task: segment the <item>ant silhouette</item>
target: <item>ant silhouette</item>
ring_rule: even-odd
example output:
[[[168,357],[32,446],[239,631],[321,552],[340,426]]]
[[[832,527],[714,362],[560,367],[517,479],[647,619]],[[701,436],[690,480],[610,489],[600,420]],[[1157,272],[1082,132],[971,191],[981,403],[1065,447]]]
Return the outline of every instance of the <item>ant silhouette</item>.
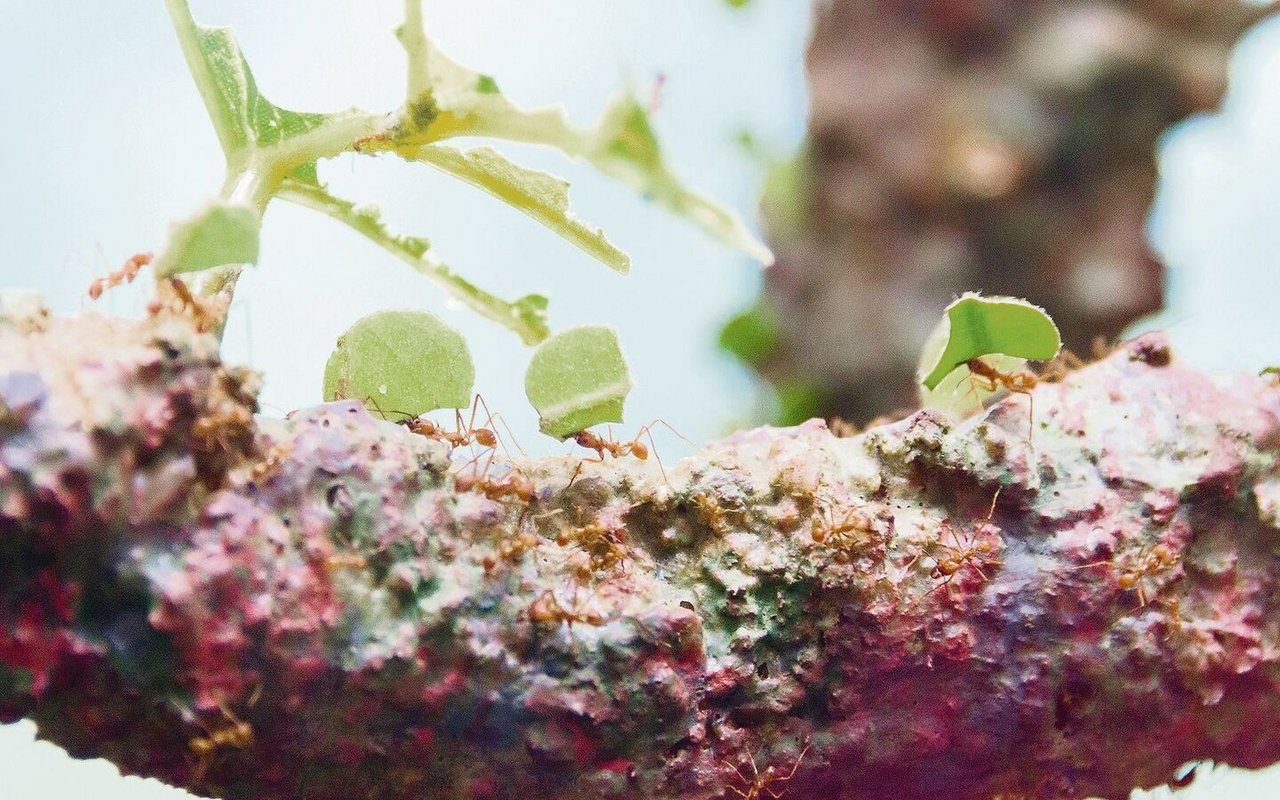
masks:
[[[732,769],[740,780],[745,784],[745,788],[730,786],[726,788],[741,800],[759,800],[763,794],[775,800],[779,800],[786,789],[774,790],[773,785],[791,780],[799,768],[810,746],[810,742],[806,742],[790,771],[785,775],[781,775],[780,770],[771,765],[760,771],[752,754],[747,753],[752,773],[751,777],[746,776],[737,766],[727,760],[722,763]]]
[[[972,566],[984,582],[989,578],[978,561],[988,566],[1001,566],[1003,562],[991,557],[997,550],[998,534],[994,537],[997,541],[988,538],[978,541],[979,533],[996,530],[991,522],[999,495],[1003,487],[999,487],[993,496],[987,517],[962,541],[959,536],[949,524],[944,524],[954,543],[949,545],[939,538],[938,543],[943,549],[942,557],[934,557],[934,565],[930,574],[933,579],[944,578],[942,582],[929,591],[926,595],[946,587],[966,565]]]
[[[218,750],[229,748],[244,750],[254,745],[255,737],[252,726],[247,722],[240,719],[223,704],[219,702],[219,708],[229,724],[225,727],[212,729],[197,720],[197,724],[204,729],[205,735],[191,738],[187,744],[198,760],[192,775],[194,784],[201,785],[214,757]],[[248,702],[251,708],[261,696],[262,688],[260,684],[254,690]]]
[[[98,300],[105,291],[120,285],[125,282],[132,283],[143,267],[151,263],[154,257],[152,252],[144,252],[135,254],[125,261],[121,268],[108,274],[105,278],[97,278],[90,283],[88,294],[92,300]]]
[[[621,442],[614,440],[612,436],[611,425],[607,436],[603,437],[592,431],[584,429],[568,436],[580,446],[596,452],[598,456],[580,460],[569,482],[570,487],[575,481],[585,462],[603,463],[606,452],[614,458],[620,458],[630,455],[641,461],[647,461],[651,447],[665,482],[669,483],[651,432],[654,425],[661,424],[684,441],[696,447],[694,443],[669,424],[660,419],[656,419],[641,427],[633,439]],[[649,447],[639,440],[643,436],[649,440]]]
[[[964,362],[970,373],[971,386],[980,386],[984,391],[995,392],[1002,388],[1010,392],[1027,396],[1029,405],[1028,440],[1032,440],[1034,433],[1034,395],[1033,391],[1039,382],[1037,376],[1026,370],[1004,372],[987,363],[982,357],[977,357]]]

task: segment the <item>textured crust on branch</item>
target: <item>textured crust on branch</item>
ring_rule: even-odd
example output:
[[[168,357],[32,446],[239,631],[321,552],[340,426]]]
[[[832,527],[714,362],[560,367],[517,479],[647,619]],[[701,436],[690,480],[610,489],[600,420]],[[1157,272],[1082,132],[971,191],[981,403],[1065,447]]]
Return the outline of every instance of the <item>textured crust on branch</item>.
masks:
[[[1254,768],[1280,760],[1280,739],[1266,723],[1280,711],[1276,556],[1280,494],[1276,471],[1280,390],[1263,378],[1214,379],[1176,364],[1159,336],[1147,336],[1035,393],[1035,434],[1028,440],[1028,397],[1016,396],[959,425],[928,412],[837,440],[820,423],[739,433],[666,470],[630,459],[583,464],[569,456],[504,465],[532,491],[490,499],[474,479],[461,492],[447,446],[373,419],[355,404],[335,404],[253,424],[253,375],[220,365],[209,341],[169,322],[130,324],[87,318],[0,325],[0,717],[34,717],[43,735],[80,755],[105,755],[127,770],[224,797],[715,798],[781,793],[818,798],[1116,797],[1168,780],[1185,761],[1205,758]]]

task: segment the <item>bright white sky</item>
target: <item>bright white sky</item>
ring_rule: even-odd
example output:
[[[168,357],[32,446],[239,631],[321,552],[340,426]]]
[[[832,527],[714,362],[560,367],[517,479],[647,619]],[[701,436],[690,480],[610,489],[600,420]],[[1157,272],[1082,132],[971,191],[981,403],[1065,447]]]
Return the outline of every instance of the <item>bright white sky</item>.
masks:
[[[221,167],[217,144],[184,68],[160,1],[0,0],[0,75],[4,75],[0,154],[7,182],[0,203],[6,257],[0,262],[0,286],[36,288],[59,313],[84,308],[87,284],[136,251],[160,246],[169,219],[189,213],[218,187]],[[604,321],[617,326],[638,385],[627,406],[631,425],[661,416],[695,440],[707,440],[750,412],[754,393],[748,380],[714,351],[718,325],[757,293],[759,272],[751,263],[583,167],[530,148],[506,148],[528,165],[554,171],[573,181],[575,209],[633,255],[633,273],[622,279],[502,204],[423,169],[388,161],[339,160],[322,175],[342,194],[360,200],[379,199],[392,227],[429,236],[444,259],[472,279],[509,297],[545,289],[552,297],[552,327]],[[808,27],[807,1],[759,0],[749,12],[730,13],[719,0],[559,0],[540,4],[519,0],[427,0],[430,31],[453,56],[496,77],[506,94],[526,105],[565,102],[573,119],[588,123],[620,84],[647,87],[659,72],[668,75],[659,126],[672,162],[693,184],[751,217],[760,169],[731,142],[745,128],[781,154],[798,144],[804,117],[802,55]],[[1280,24],[1251,36],[1239,55],[1227,115],[1193,122],[1168,140],[1155,240],[1175,268],[1172,310],[1164,317],[1184,354],[1202,363],[1249,369],[1280,361],[1280,328],[1274,324],[1280,289],[1274,262],[1280,235]],[[527,450],[556,449],[538,436],[521,387],[527,353],[512,335],[443,302],[437,289],[358,238],[303,210],[279,206],[268,214],[260,267],[242,281],[226,342],[227,357],[265,370],[268,413],[316,403],[322,366],[336,337],[361,316],[386,307],[432,309],[465,333],[476,356],[479,390],[511,423]],[[400,98],[403,61],[389,31],[398,23],[398,0],[193,0],[198,19],[235,28],[266,95],[281,105],[306,110],[393,107]],[[187,796],[154,783],[122,778],[105,762],[74,762],[48,744],[33,744],[30,723],[0,729],[0,769],[6,798],[141,800]],[[1236,772],[1186,796],[1201,800],[1275,797],[1280,783]],[[114,313],[138,313],[141,291],[129,287],[109,294],[100,307]],[[659,440],[665,459],[683,453],[678,440]]]

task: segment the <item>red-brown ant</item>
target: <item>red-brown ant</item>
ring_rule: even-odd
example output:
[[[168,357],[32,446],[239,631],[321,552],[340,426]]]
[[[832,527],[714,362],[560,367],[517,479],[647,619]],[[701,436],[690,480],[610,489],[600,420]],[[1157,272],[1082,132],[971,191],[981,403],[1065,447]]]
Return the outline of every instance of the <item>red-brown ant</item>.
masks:
[[[580,446],[595,451],[598,457],[584,459],[579,462],[569,482],[571,486],[581,470],[583,464],[587,462],[603,463],[605,452],[615,458],[620,458],[630,455],[642,461],[646,461],[651,450],[640,441],[641,436],[648,438],[664,480],[668,482],[667,477],[651,433],[653,426],[660,423],[686,442],[694,444],[662,419],[656,419],[640,428],[635,437],[629,441],[619,442],[613,439],[611,434],[606,438],[590,430],[582,430],[568,436]]]
[[[473,403],[469,420],[464,427],[460,408],[455,410],[455,430],[451,431],[445,429],[430,419],[420,417],[408,419],[401,422],[413,433],[447,443],[454,449],[475,443],[485,448],[495,448],[499,442],[492,428],[486,427],[475,428],[476,415],[482,405],[491,425],[493,417],[481,396],[477,394]]]
[[[132,283],[143,267],[151,263],[154,257],[152,252],[143,252],[131,256],[120,269],[110,273],[104,278],[97,278],[91,282],[88,292],[91,299],[96,300],[107,290],[126,282]]]
[[[771,765],[762,771],[758,770],[754,757],[748,752],[749,762],[753,773],[751,777],[746,776],[737,766],[728,761],[722,762],[730,767],[746,786],[742,788],[731,786],[726,788],[741,800],[759,800],[763,794],[775,800],[779,800],[785,790],[777,791],[771,788],[773,784],[789,781],[797,772],[810,745],[806,743],[789,772],[782,776],[779,769]]]
[[[197,785],[201,784],[215,754],[219,749],[230,748],[244,750],[254,745],[255,739],[252,725],[240,719],[223,704],[219,702],[219,708],[229,724],[225,727],[212,729],[197,721],[204,730],[206,735],[191,738],[187,744],[199,761],[193,772],[193,783]],[[252,707],[261,696],[261,686],[257,686],[248,702]]]
[[[989,566],[1001,566],[1003,562],[991,557],[998,550],[998,543],[989,538],[978,541],[979,533],[989,533],[996,530],[991,521],[1002,486],[993,495],[987,518],[962,542],[949,523],[942,524],[951,535],[954,544],[947,544],[939,538],[938,543],[943,549],[942,557],[934,557],[934,565],[930,574],[933,579],[944,578],[940,584],[931,589],[929,593],[947,586],[966,565],[971,566],[985,582],[988,578],[978,560]]]
[[[552,590],[546,590],[539,595],[527,609],[528,619],[537,624],[554,624],[567,623],[570,629],[575,622],[599,626],[606,621],[603,615],[596,611],[585,611],[577,602],[575,589],[575,600],[572,608],[567,607],[560,602]]]
[[[1033,390],[1039,382],[1037,376],[1026,370],[1004,372],[983,361],[981,357],[968,360],[965,364],[971,374],[971,380],[986,382],[982,387],[985,391],[994,392],[1001,388],[1013,393],[1026,395],[1029,399],[1029,432],[1028,439],[1032,439],[1034,427],[1034,399]]]
[[[1143,549],[1133,558],[1119,574],[1116,579],[1117,587],[1123,591],[1135,591],[1139,604],[1134,610],[1145,608],[1152,598],[1148,595],[1146,581],[1158,573],[1169,569],[1177,564],[1178,556],[1164,543],[1157,543],[1149,547]],[[1081,565],[1073,569],[1083,569],[1107,565],[1114,566],[1115,561],[1105,560]],[[1181,621],[1180,607],[1177,611],[1179,625]]]

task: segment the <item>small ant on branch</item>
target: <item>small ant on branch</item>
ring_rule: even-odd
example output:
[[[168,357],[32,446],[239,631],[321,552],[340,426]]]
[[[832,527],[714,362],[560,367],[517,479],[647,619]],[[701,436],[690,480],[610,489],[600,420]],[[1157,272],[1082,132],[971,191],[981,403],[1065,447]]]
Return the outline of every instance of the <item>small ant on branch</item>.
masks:
[[[205,730],[205,735],[191,738],[187,744],[198,761],[193,773],[193,783],[197,785],[201,784],[217,751],[227,748],[245,750],[254,745],[255,737],[252,726],[247,722],[239,718],[223,704],[219,702],[219,708],[228,723],[226,727],[211,729],[197,719],[197,724]],[[254,690],[249,702],[250,707],[256,703],[261,693],[261,685]]]
[[[535,624],[552,625],[567,624],[571,630],[574,623],[584,623],[595,626],[603,625],[607,619],[598,611],[586,610],[578,602],[576,597],[577,591],[575,586],[573,607],[566,606],[559,601],[553,590],[548,589],[540,594],[527,609],[527,618]]]
[[[1040,381],[1036,375],[1026,370],[1019,370],[1008,372],[1002,371],[984,361],[982,357],[977,357],[964,362],[970,373],[970,380],[988,392],[995,392],[1000,389],[1027,396],[1029,405],[1028,439],[1032,439],[1034,432],[1034,396],[1033,391]]]
[[[461,409],[455,409],[455,429],[450,431],[431,420],[423,417],[414,417],[401,422],[413,433],[447,443],[454,449],[474,444],[491,449],[496,448],[498,444],[498,437],[491,427],[476,427],[476,418],[481,406],[483,406],[489,426],[492,426],[494,417],[481,396],[477,394],[472,404],[470,417],[464,427]]]
[[[614,458],[622,458],[630,454],[640,461],[647,461],[651,447],[665,482],[669,483],[651,432],[654,425],[661,424],[684,441],[696,447],[694,443],[669,424],[660,419],[656,419],[641,427],[631,441],[618,442],[612,438],[611,425],[609,434],[605,437],[586,429],[573,433],[569,437],[582,447],[596,452],[598,457],[582,459],[578,464],[568,484],[573,484],[581,470],[583,464],[588,462],[603,463],[606,452]],[[648,447],[639,440],[643,436],[649,440]]]
[[[1000,492],[1003,487],[999,487],[993,496],[987,517],[970,532],[967,538],[962,540],[951,525],[944,522],[944,526],[951,535],[953,544],[947,544],[939,538],[938,543],[943,549],[942,557],[934,557],[934,565],[929,575],[935,579],[943,578],[942,582],[929,591],[926,595],[946,587],[966,565],[971,566],[984,581],[990,580],[981,566],[995,567],[1002,566],[1003,562],[992,557],[998,550],[997,542],[990,538],[978,539],[980,533],[999,531],[991,523]]]
[[[491,500],[499,501],[509,496],[524,504],[533,503],[537,496],[537,487],[532,481],[520,472],[513,470],[497,480],[488,478],[485,473],[462,473],[455,476],[455,487],[458,492],[479,491]]]
[[[1038,378],[1031,372],[1024,370],[1005,372],[998,370],[979,357],[971,359],[965,363],[975,381],[985,381],[984,389],[992,393],[1001,387],[1011,392],[1025,394],[1030,394],[1039,382]]]
[[[105,278],[97,278],[90,283],[88,294],[92,300],[98,300],[105,291],[127,282],[132,283],[143,267],[153,262],[154,254],[150,252],[142,252],[134,255],[125,261],[121,268],[108,274]]]
[[[587,554],[592,570],[610,570],[622,568],[626,562],[629,552],[626,542],[626,529],[614,530],[598,523],[590,523],[579,527],[563,529],[556,537],[557,544],[563,547],[575,545]]]
[[[1136,593],[1139,604],[1134,610],[1144,609],[1154,599],[1147,591],[1147,581],[1159,573],[1172,568],[1177,564],[1178,558],[1172,549],[1161,542],[1140,550],[1136,557],[1127,561],[1125,568],[1120,571],[1116,579],[1116,583],[1119,589],[1126,592],[1132,591]],[[1101,566],[1116,566],[1115,560],[1101,560],[1073,568],[1078,570]],[[1178,617],[1180,623],[1181,617],[1179,608]]]
[[[806,742],[790,771],[786,775],[782,775],[779,769],[771,765],[766,767],[763,771],[759,770],[752,754],[747,753],[752,774],[749,778],[735,765],[727,760],[722,763],[731,768],[737,776],[746,785],[742,787],[730,786],[726,789],[741,800],[757,800],[766,795],[773,800],[779,800],[786,789],[774,790],[773,785],[791,780],[798,770],[810,746],[810,742]]]
[[[229,295],[211,295],[197,296],[180,278],[172,277],[157,282],[157,293],[147,306],[148,315],[155,317],[164,312],[188,317],[197,331],[203,333],[217,328],[225,321],[230,302]]]
[[[862,509],[850,509],[839,522],[836,521],[829,506],[824,506],[825,518],[815,516],[811,524],[811,537],[814,543],[820,545],[828,542],[836,549],[835,560],[842,563],[849,559],[848,551],[866,540],[861,534],[874,532],[874,522]]]

